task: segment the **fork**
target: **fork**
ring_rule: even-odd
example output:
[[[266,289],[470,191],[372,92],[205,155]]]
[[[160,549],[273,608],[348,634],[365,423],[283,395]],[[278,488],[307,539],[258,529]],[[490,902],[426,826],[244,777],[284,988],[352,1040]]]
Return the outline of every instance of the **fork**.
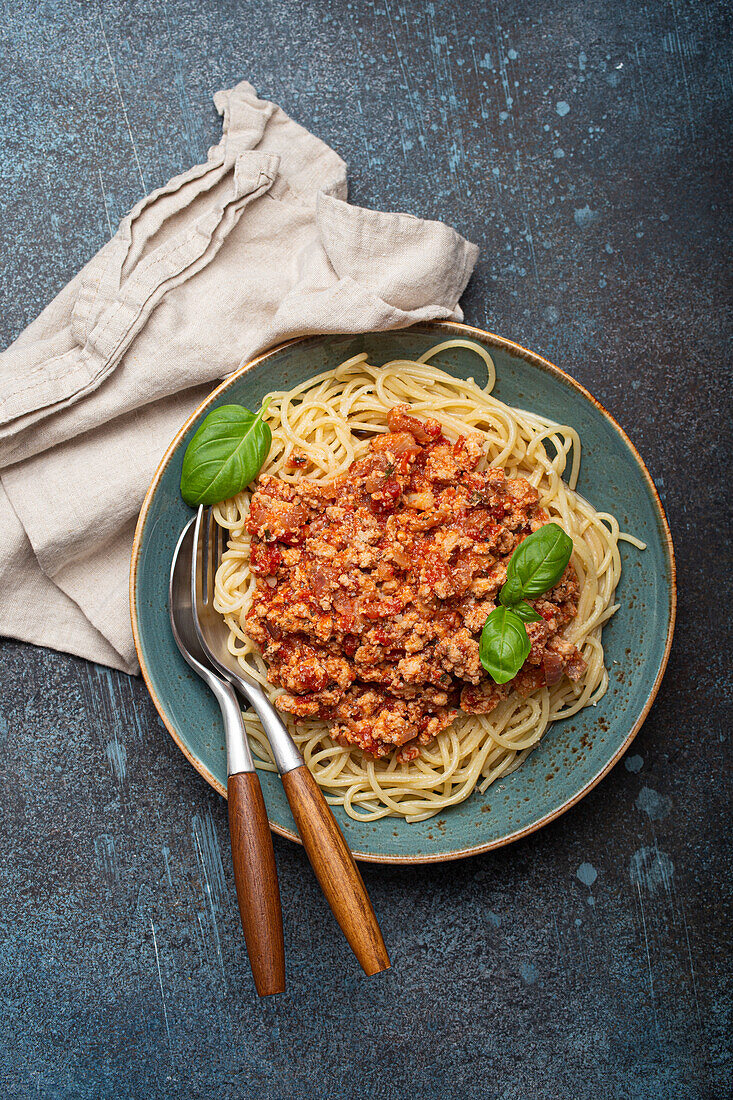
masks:
[[[330,808],[278,713],[259,684],[245,673],[228,647],[229,630],[223,618],[214,608],[214,584],[224,547],[224,532],[215,521],[212,509],[200,506],[197,514],[191,581],[195,628],[204,651],[215,670],[235,687],[257,714],[270,744],[279,774],[304,847],[323,892],[345,936],[366,974],[370,975],[391,967],[378,922],[356,863]]]
[[[260,997],[275,994],[285,990],[285,963],[281,905],[273,846],[265,805],[249,747],[241,711],[232,685],[211,668],[195,631],[190,579],[193,558],[194,532],[192,518],[181,534],[172,559],[169,586],[169,606],[171,631],[181,654],[191,668],[207,685],[219,703],[225,730],[227,753],[228,807],[234,875],[243,930],[255,986]]]

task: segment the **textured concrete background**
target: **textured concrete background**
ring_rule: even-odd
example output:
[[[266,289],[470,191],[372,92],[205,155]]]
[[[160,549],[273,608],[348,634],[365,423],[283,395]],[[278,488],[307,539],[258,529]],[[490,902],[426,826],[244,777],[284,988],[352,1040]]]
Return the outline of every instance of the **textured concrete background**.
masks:
[[[365,980],[343,942],[298,848],[275,837],[285,914],[290,992],[266,1003],[254,997],[235,905],[224,803],[207,788],[165,734],[142,683],[62,655],[10,642],[0,643],[2,776],[0,1089],[11,1098],[305,1097],[628,1098],[722,1098],[731,1084],[724,909],[732,867],[725,846],[728,650],[722,642],[730,596],[729,509],[730,369],[725,357],[731,85],[729,4],[688,0],[561,0],[314,2],[201,0],[94,3],[6,0],[0,18],[0,210],[2,214],[0,341],[9,343],[101,244],[138,196],[203,157],[220,132],[211,94],[244,77],[332,145],[350,162],[351,196],[358,203],[446,219],[482,246],[480,264],[464,300],[467,318],[545,354],[586,384],[631,433],[660,488],[675,536],[681,582],[679,624],[667,678],[629,757],[579,806],[536,836],[492,855],[426,869],[364,869],[395,965],[386,976]]]

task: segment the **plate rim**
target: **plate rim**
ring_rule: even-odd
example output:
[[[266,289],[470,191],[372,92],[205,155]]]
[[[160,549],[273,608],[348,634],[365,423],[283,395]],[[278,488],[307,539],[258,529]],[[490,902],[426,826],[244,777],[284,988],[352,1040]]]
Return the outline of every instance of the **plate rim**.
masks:
[[[582,384],[549,360],[515,342],[483,329],[455,321],[428,322],[417,323],[414,328],[433,328],[446,339],[478,337],[523,359],[531,365],[544,370],[575,390],[595,407],[624,441],[647,483],[658,514],[669,575],[669,619],[664,651],[659,669],[639,715],[621,744],[611,758],[584,786],[561,805],[534,822],[503,837],[445,853],[410,855],[397,855],[352,850],[354,857],[364,862],[397,865],[415,865],[454,861],[494,850],[529,836],[567,812],[591,791],[614,767],[630,746],[644,722],[655,699],[667,666],[675,628],[677,603],[677,573],[673,541],[665,510],[653,479],[633,442],[613,416]],[[199,416],[240,377],[265,360],[294,345],[329,336],[368,335],[373,333],[306,334],[273,345],[241,365],[210,392],[180,427],[158,464],[138,515],[132,549],[129,579],[129,600],[134,644],[144,681],[159,715],[172,738],[185,757],[214,790],[226,798],[226,789],[189,749],[167,716],[154,688],[151,676],[144,659],[137,621],[137,577],[143,536],[150,506],[162,476],[185,434]],[[271,831],[301,845],[300,836],[273,821],[268,817]]]

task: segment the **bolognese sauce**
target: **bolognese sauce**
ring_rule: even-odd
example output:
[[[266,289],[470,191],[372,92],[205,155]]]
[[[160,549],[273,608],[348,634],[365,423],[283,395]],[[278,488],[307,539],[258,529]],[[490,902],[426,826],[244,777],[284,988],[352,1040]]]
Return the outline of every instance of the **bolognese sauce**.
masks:
[[[405,404],[388,412],[388,432],[373,437],[365,456],[354,461],[346,472],[328,483],[286,482],[272,475],[259,478],[246,522],[251,539],[250,569],[257,583],[244,625],[268,664],[270,682],[285,689],[275,704],[297,718],[324,718],[335,741],[380,758],[397,751],[401,760],[410,760],[462,711],[486,715],[514,690],[524,696],[543,685],[582,678],[586,665],[577,648],[559,634],[577,613],[578,579],[570,564],[557,585],[541,597],[530,601],[542,620],[525,624],[532,649],[515,679],[500,687],[488,676],[479,659],[479,638],[488,614],[495,608],[510,556],[524,538],[549,520],[536,491],[525,478],[507,478],[502,468],[477,469],[483,452],[483,437],[473,433],[448,441],[436,420],[414,418]]]

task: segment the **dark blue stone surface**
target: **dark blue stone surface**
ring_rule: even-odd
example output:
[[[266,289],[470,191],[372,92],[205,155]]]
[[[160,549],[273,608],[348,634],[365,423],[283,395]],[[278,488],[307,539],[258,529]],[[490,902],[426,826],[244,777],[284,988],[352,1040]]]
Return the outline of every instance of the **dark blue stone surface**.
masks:
[[[590,388],[632,435],[660,488],[675,538],[681,580],[678,628],[667,678],[629,757],[575,809],[526,842],[458,864],[409,869],[365,867],[364,872],[395,966],[378,979],[364,979],[340,936],[300,849],[275,837],[284,908],[290,992],[263,1003],[252,992],[229,865],[225,805],[194,772],[164,732],[142,683],[66,656],[7,641],[0,643],[0,830],[0,1089],[11,1098],[432,1098],[718,1100],[731,1086],[725,914],[731,869],[725,818],[730,794],[730,430],[729,295],[731,86],[729,5],[724,2],[600,0],[301,2],[15,0],[2,6],[0,70],[0,340],[11,341],[100,245],[138,197],[203,156],[220,131],[211,95],[244,77],[338,150],[350,163],[351,197],[356,203],[445,219],[481,245],[481,260],[464,300],[467,318],[548,356]]]

